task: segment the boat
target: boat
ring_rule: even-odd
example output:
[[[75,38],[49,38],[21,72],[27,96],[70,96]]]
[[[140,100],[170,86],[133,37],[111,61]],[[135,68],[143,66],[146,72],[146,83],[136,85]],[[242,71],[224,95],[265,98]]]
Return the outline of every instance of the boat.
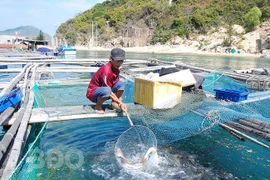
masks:
[[[76,49],[72,48],[71,45],[67,44],[69,45],[64,44],[63,45],[62,44],[58,50],[59,53],[57,54],[62,55],[75,55],[76,53]]]
[[[37,52],[43,55],[49,56],[53,56],[54,55],[52,51],[47,47],[41,46],[43,47],[39,47],[37,50]]]
[[[20,88],[17,88],[8,93],[3,95],[3,96],[0,97],[0,113],[1,113],[8,108],[12,106],[17,104],[18,103],[22,100],[23,96],[22,92]]]

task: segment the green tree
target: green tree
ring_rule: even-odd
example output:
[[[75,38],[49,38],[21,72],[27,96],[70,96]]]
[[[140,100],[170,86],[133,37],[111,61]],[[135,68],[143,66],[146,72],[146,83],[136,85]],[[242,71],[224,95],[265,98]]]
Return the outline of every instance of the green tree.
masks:
[[[189,39],[192,34],[200,34],[209,32],[212,28],[227,27],[229,34],[225,41],[225,44],[230,45],[233,40],[234,32],[232,26],[237,24],[245,27],[247,31],[252,29],[261,21],[269,20],[270,12],[269,0],[203,0],[173,0],[170,6],[167,0],[115,0],[107,1],[109,0],[99,3],[92,8],[84,12],[79,14],[74,18],[67,21],[59,26],[56,34],[58,38],[64,40],[67,38],[74,42],[77,38],[81,40],[82,39],[87,40],[91,33],[91,23],[95,21],[95,27],[98,33],[98,40],[100,44],[107,43],[113,39],[123,35],[123,32],[131,27],[140,28],[148,28],[152,31],[150,39],[152,37],[151,43],[165,43],[174,36],[184,36]],[[71,34],[72,32],[76,34]]]
[[[77,38],[77,34],[74,32],[69,32],[71,31],[67,32],[65,38],[68,44],[72,45],[72,46],[76,44]]]
[[[246,21],[246,26],[248,30],[253,30],[255,26],[259,25],[260,23],[260,18],[262,15],[262,14],[259,8],[258,7],[254,7],[245,15]]]
[[[44,36],[42,31],[40,30],[39,34],[36,39],[37,40],[44,40]]]

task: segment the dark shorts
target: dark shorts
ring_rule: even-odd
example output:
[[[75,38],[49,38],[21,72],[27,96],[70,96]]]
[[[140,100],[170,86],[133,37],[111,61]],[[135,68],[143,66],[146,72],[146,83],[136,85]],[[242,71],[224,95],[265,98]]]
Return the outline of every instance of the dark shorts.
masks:
[[[112,88],[106,86],[100,87],[97,88],[94,93],[94,100],[95,104],[97,102],[97,98],[100,97],[109,97],[111,93],[111,92],[115,92],[114,93],[120,90],[124,90],[124,83],[122,81],[118,81]]]

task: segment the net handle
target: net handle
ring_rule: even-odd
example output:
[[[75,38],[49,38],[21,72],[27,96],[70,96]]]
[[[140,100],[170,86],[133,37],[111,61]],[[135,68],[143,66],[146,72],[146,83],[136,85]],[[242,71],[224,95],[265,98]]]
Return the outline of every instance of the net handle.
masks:
[[[127,117],[129,121],[129,123],[131,127],[134,127],[134,125],[130,117],[128,112],[126,110],[125,112]]]

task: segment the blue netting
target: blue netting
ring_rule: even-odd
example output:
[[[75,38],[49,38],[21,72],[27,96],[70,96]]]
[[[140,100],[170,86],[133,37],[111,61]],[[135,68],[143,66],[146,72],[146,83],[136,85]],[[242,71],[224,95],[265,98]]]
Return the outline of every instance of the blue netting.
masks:
[[[154,133],[157,139],[157,144],[167,144],[181,140],[200,133],[227,121],[236,121],[241,118],[251,117],[257,119],[270,123],[270,112],[268,107],[270,106],[270,92],[250,92],[247,102],[233,102],[215,99],[215,97],[207,97],[202,90],[198,91],[182,94],[182,100],[180,104],[171,109],[161,110],[155,110],[139,105],[132,104],[129,108],[129,112],[135,124],[137,125],[141,124],[150,128]],[[44,135],[51,133],[47,131],[45,123],[36,140],[29,149],[28,153],[18,166],[11,179],[28,179],[34,177],[45,177],[49,178],[58,177],[68,173],[70,177],[76,177],[77,174],[82,172],[72,171],[67,165],[56,168],[44,166],[36,168],[40,166],[40,153],[49,151],[48,147],[43,147],[40,141]],[[72,106],[89,104],[89,100],[86,99],[85,94],[88,85],[47,85],[37,84],[34,90],[36,106],[43,108],[61,106]],[[212,73],[205,76],[206,79],[203,85],[203,89],[214,94],[213,88],[229,88],[239,90],[249,90],[248,86],[225,76],[219,73]],[[126,89],[123,95],[123,101],[129,103],[133,102],[134,86],[133,81],[126,81]],[[110,133],[114,139],[120,134],[113,131]],[[62,149],[58,151],[67,153],[69,150]],[[104,138],[104,133],[99,136],[100,140]],[[60,136],[61,134],[50,134],[50,136]],[[76,133],[80,135],[85,128]],[[80,136],[77,141],[85,140]],[[117,125],[111,124],[110,128]],[[109,129],[107,124],[104,129]],[[124,120],[120,118],[119,123]],[[97,120],[98,123],[103,120]],[[70,128],[73,130],[73,124]],[[61,143],[61,137],[58,142]],[[91,143],[96,142],[93,139]],[[62,112],[66,114],[70,112]],[[123,129],[128,127],[120,127]]]
[[[209,92],[211,93],[215,93],[214,90],[216,88],[225,88],[237,90],[246,91],[250,90],[249,86],[243,83],[228,77],[218,72],[214,72],[212,73],[211,73],[204,75],[205,79],[203,85],[204,90]]]

